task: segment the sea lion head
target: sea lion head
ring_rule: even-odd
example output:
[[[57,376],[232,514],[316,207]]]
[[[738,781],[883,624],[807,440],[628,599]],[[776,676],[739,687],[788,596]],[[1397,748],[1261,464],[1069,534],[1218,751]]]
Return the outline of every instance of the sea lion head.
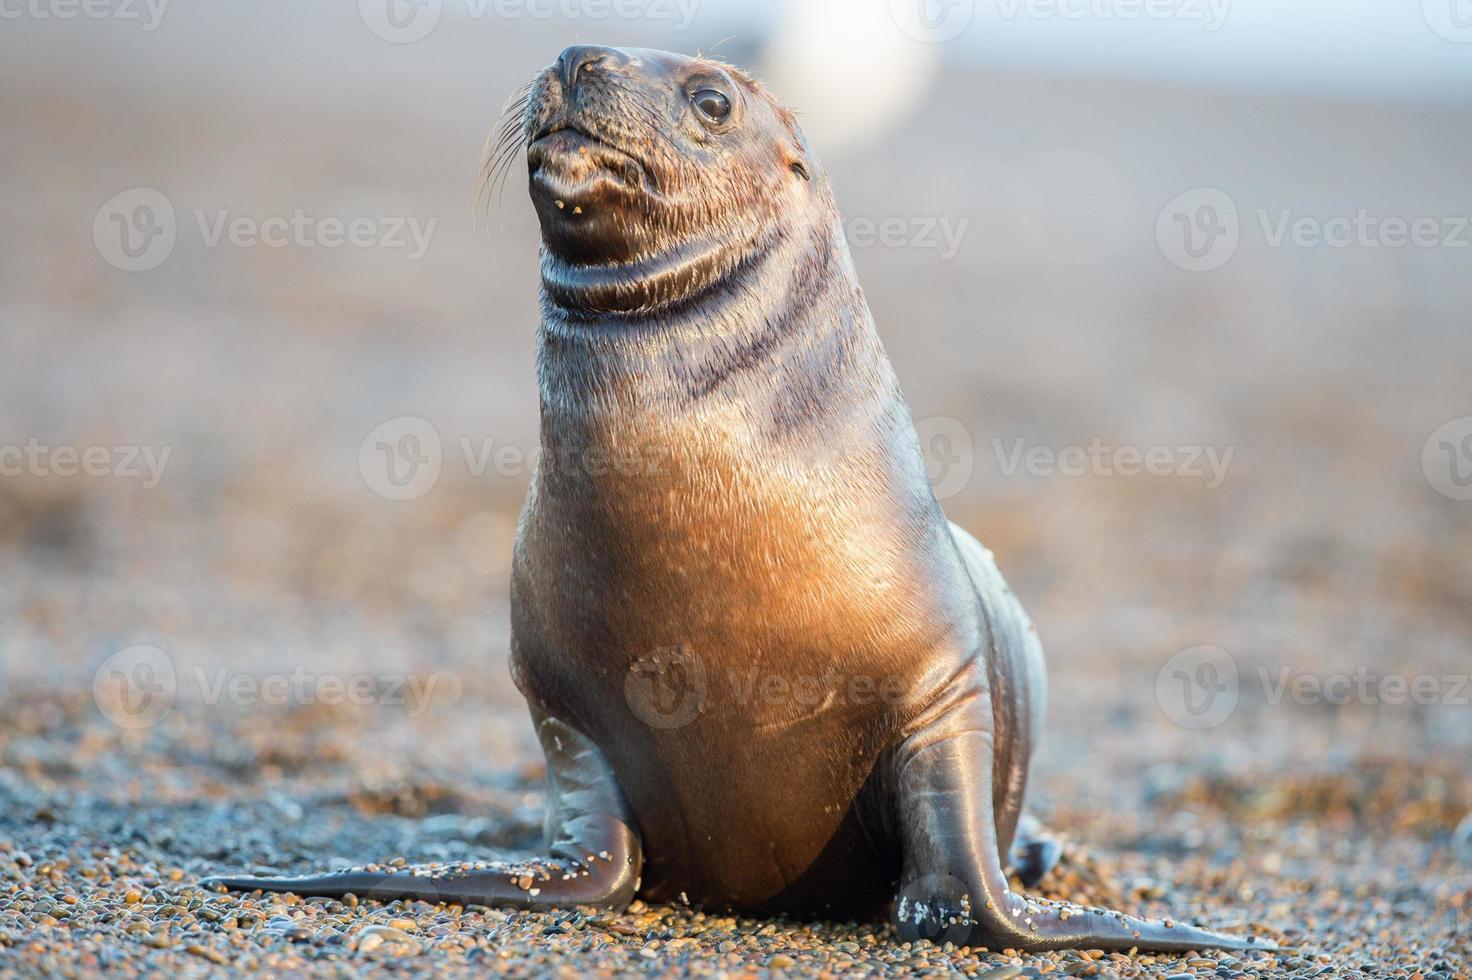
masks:
[[[504,134],[501,149],[526,147],[531,194],[542,232],[542,273],[545,302],[570,315],[594,317],[652,313],[724,286],[757,257],[777,243],[836,221],[828,186],[792,114],[747,74],[720,62],[654,50],[577,46],[569,48],[531,83]]]

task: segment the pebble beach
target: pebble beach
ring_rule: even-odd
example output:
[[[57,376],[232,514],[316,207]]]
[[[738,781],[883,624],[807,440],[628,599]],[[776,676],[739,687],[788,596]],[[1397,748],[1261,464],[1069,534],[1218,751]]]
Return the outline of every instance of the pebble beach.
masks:
[[[198,879],[222,867],[267,872],[309,868],[371,853],[389,864],[411,860],[473,860],[536,845],[541,789],[533,763],[511,774],[487,771],[470,785],[443,771],[376,780],[365,772],[376,765],[369,732],[336,718],[346,742],[363,746],[324,766],[320,733],[335,725],[332,715],[289,719],[267,735],[246,718],[230,729],[197,718],[209,736],[183,748],[157,735],[130,741],[98,725],[90,702],[41,695],[7,706],[0,855],[0,970],[19,975],[215,975],[239,971],[269,975],[352,976],[391,972],[439,975],[560,975],[827,976],[958,975],[977,977],[1466,977],[1468,874],[1431,825],[1395,831],[1402,805],[1363,824],[1348,809],[1380,792],[1403,799],[1457,773],[1433,767],[1318,780],[1295,801],[1263,797],[1254,787],[1193,781],[1154,787],[1159,803],[1089,821],[1089,845],[1071,825],[1064,858],[1036,893],[1204,922],[1218,929],[1274,939],[1278,951],[1152,955],[1083,950],[1039,955],[897,941],[887,925],[746,918],[677,906],[635,905],[619,915],[585,908],[536,915],[481,907],[212,893]],[[255,760],[248,790],[238,786],[243,759]]]
[[[921,112],[872,147],[826,159],[846,217],[930,216],[967,230],[946,258],[927,248],[855,247],[855,262],[891,357],[926,439],[946,513],[988,545],[1040,631],[1050,664],[1049,731],[1029,786],[1031,808],[1064,843],[1064,859],[1033,892],[1273,940],[1277,950],[1042,954],[898,941],[888,924],[756,918],[682,905],[546,912],[210,892],[200,882],[216,872],[291,873],[369,863],[487,861],[540,846],[545,769],[508,668],[511,541],[536,450],[536,221],[516,181],[479,227],[469,209],[482,141],[507,93],[580,33],[547,23],[441,32],[417,45],[364,44],[359,21],[263,0],[260,12],[173,9],[153,33],[118,32],[118,24],[6,21],[0,100],[0,446],[52,461],[0,477],[0,976],[892,976],[1471,979],[1472,953],[1472,503],[1447,493],[1433,435],[1472,415],[1466,252],[1274,249],[1255,235],[1256,212],[1464,214],[1472,201],[1472,117],[1463,106],[1406,106],[950,67]],[[416,219],[427,249],[238,246],[208,234],[221,221],[298,213]],[[1160,206],[1185,187],[1226,187],[1249,221],[1237,257],[1206,275],[1173,266],[1156,241]],[[130,273],[96,243],[100,207],[135,188],[156,189],[177,214],[177,241],[158,267]],[[438,442],[435,479],[405,495],[372,472],[375,440],[406,418]],[[1165,476],[1102,466],[1074,476],[1055,463],[1094,444],[1142,452],[1162,446],[1179,465]],[[109,463],[96,476],[61,461],[97,449]],[[610,42],[643,41],[630,25],[612,25]]]

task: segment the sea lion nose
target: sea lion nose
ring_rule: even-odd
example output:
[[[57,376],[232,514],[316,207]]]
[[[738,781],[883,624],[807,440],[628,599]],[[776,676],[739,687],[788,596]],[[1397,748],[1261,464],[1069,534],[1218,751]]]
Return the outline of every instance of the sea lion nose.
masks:
[[[560,74],[566,91],[571,91],[580,79],[581,72],[626,64],[630,57],[617,49],[590,45],[577,45],[569,47],[562,52],[559,60]]]

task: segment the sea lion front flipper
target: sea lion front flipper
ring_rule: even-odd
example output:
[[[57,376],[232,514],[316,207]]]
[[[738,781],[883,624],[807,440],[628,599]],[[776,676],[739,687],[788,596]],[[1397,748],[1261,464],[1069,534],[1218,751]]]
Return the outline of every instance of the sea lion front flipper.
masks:
[[[898,808],[904,855],[902,883],[891,915],[902,940],[928,939],[996,950],[1007,948],[1022,950],[1078,949],[1183,951],[1211,949],[1275,949],[1274,944],[1251,937],[1233,937],[1174,922],[1148,920],[1105,909],[1029,897],[1010,890],[1002,866],[993,811],[993,721],[990,692],[978,684],[965,689],[934,710],[900,745],[895,756]]]
[[[381,901],[406,900],[537,909],[586,905],[622,909],[634,898],[642,868],[642,851],[632,815],[606,757],[591,740],[562,721],[533,710],[533,720],[547,760],[547,813],[545,827],[549,856],[501,861],[398,867],[370,866],[303,877],[216,876],[205,880],[204,887],[244,891],[289,892],[304,896],[341,897],[349,893]]]

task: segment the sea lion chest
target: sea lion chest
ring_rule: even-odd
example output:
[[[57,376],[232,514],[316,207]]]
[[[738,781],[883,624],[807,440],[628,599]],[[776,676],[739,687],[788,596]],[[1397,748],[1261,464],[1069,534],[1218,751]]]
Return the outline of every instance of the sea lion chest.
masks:
[[[855,806],[885,746],[946,670],[908,655],[954,621],[958,597],[934,592],[924,565],[947,561],[924,500],[929,489],[881,446],[853,439],[838,442],[783,438],[729,400],[726,407],[679,417],[664,407],[625,405],[619,414],[581,410],[575,418],[544,421],[544,454],[522,518],[513,586],[514,664],[526,695],[579,726],[607,752],[641,825],[650,857],[645,892],[653,897],[723,896],[739,905],[769,908],[812,901],[809,886],[833,902],[832,874],[873,878],[873,896],[886,893],[893,871],[884,855],[883,814]]]

